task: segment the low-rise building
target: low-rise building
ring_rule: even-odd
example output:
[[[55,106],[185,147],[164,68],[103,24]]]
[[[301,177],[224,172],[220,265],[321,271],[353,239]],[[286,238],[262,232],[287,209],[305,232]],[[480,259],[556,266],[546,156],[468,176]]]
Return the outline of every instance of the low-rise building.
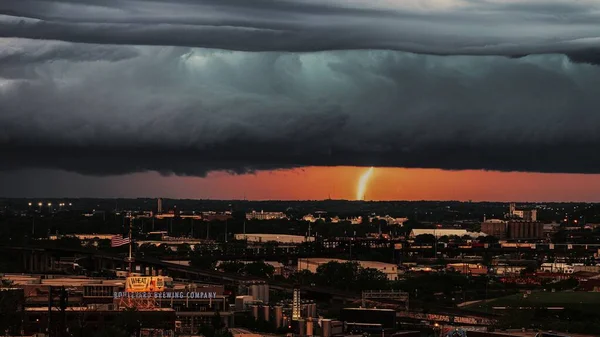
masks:
[[[253,211],[248,213],[246,213],[246,219],[249,220],[272,220],[283,219],[287,218],[284,212],[265,212],[261,210],[260,212]]]
[[[487,234],[482,232],[470,232],[465,229],[413,229],[408,238],[413,239],[420,235],[428,234],[433,235],[438,238],[445,236],[457,236],[459,237],[468,236],[475,239],[481,236],[487,236]]]
[[[503,220],[497,219],[488,219],[481,224],[481,232],[499,239],[505,239],[507,235],[507,230],[508,222]]]
[[[245,240],[249,242],[263,242],[261,243],[272,241],[280,243],[290,243],[299,244],[305,242],[311,242],[315,240],[314,237],[294,235],[280,234],[235,234],[235,240]]]

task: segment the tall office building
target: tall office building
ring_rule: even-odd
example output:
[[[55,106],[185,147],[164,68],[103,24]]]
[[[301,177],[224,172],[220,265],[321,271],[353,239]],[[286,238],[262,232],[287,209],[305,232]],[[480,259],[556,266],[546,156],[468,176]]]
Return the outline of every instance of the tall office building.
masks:
[[[158,214],[162,214],[162,199],[160,198],[158,198],[157,203],[157,212]]]

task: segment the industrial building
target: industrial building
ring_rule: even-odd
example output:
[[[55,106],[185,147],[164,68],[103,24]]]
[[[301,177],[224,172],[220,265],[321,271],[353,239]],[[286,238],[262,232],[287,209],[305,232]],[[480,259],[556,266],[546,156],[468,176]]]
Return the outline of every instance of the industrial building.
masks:
[[[425,235],[427,234],[432,235],[438,238],[445,236],[456,236],[461,237],[468,236],[475,239],[481,236],[486,236],[486,233],[478,232],[470,232],[464,229],[413,229],[408,237],[411,239],[415,239],[419,235]]]
[[[299,244],[305,242],[310,242],[314,241],[315,237],[281,234],[235,234],[235,240],[246,240],[249,242],[254,242],[263,243],[272,241],[273,242],[293,244]]]
[[[490,219],[484,221],[481,225],[481,232],[499,239],[505,239],[507,236],[507,221],[498,219]]]
[[[126,279],[93,279],[85,277],[68,277],[64,276],[7,274],[3,276],[3,280],[11,284],[11,288],[21,293],[25,332],[33,334],[46,331],[48,319],[48,304],[52,289],[66,289],[68,295],[64,316],[70,327],[85,321],[88,326],[101,325],[116,319],[123,311],[124,300],[116,295],[124,293],[126,285]],[[184,333],[195,333],[199,324],[210,324],[215,312],[219,312],[223,323],[229,326],[233,325],[235,312],[229,309],[228,296],[224,292],[224,287],[219,285],[204,285],[173,282],[170,278],[163,277],[168,293],[175,294],[196,293],[202,296],[173,296],[166,298],[138,299],[143,305],[137,309],[144,328],[174,331],[177,322],[177,330]],[[261,291],[255,290],[253,294],[268,303],[268,288]]]
[[[544,226],[540,221],[517,220],[513,219],[506,221],[495,219],[491,219],[483,222],[481,226],[481,231],[488,235],[496,237],[499,239],[524,240],[528,240],[543,239],[545,236]]]
[[[543,224],[538,221],[516,220],[509,220],[507,226],[507,238],[515,240],[522,239],[543,239],[544,237]]]
[[[533,222],[537,221],[537,210],[535,209],[517,209],[515,203],[511,203],[509,206],[509,212],[508,217],[511,218],[516,218],[521,219],[525,221],[533,221]]]
[[[261,210],[260,212],[253,211],[248,213],[246,213],[246,219],[249,220],[271,220],[284,219],[288,217],[282,212],[265,212]]]
[[[313,273],[316,273],[319,266],[332,262],[344,263],[351,262],[355,262],[359,263],[362,268],[370,268],[375,269],[385,274],[388,278],[388,280],[398,280],[398,269],[397,265],[393,264],[374,261],[351,261],[339,259],[321,258],[302,258],[298,260],[298,271],[307,270]]]

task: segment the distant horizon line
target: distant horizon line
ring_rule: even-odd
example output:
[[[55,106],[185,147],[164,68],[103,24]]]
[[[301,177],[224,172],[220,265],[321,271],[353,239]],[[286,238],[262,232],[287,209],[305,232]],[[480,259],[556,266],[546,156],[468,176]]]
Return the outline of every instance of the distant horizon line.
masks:
[[[445,200],[428,199],[414,200],[404,200],[400,199],[394,200],[364,200],[342,199],[329,198],[327,199],[223,199],[201,198],[183,198],[161,197],[12,197],[0,196],[0,200],[4,199],[13,200],[24,200],[40,202],[55,200],[145,200],[156,200],[160,199],[165,200],[200,201],[229,202],[317,202],[336,201],[358,203],[384,203],[403,202],[407,203],[426,202],[443,202],[448,203],[452,202],[465,203],[494,203],[539,204],[549,203],[554,204],[600,204],[600,201],[515,201],[471,200],[453,200],[449,199]]]

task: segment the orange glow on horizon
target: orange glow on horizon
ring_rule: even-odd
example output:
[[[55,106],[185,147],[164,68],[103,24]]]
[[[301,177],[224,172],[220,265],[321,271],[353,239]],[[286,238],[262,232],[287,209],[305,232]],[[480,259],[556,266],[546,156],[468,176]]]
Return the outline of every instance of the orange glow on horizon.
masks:
[[[376,168],[377,174],[370,177],[368,185],[369,200],[424,200],[499,201],[600,201],[600,175],[566,174],[544,174],[534,173],[478,171],[448,171],[432,169]],[[148,173],[136,178],[135,188],[149,196],[154,195],[173,198],[273,200],[315,200],[334,199],[355,200],[357,195],[356,183],[365,172],[365,167],[309,167],[300,169],[265,171],[243,175],[232,175],[220,172],[210,174],[205,178],[183,177],[163,177],[153,173]]]

